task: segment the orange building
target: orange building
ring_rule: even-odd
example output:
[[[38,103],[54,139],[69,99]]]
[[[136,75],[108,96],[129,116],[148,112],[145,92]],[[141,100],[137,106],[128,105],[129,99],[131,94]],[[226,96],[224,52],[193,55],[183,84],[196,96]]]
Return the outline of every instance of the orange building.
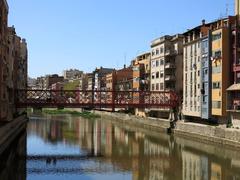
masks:
[[[137,90],[148,91],[150,90],[150,59],[151,55],[150,52],[149,52],[142,54],[138,56],[132,61],[133,73],[133,90]]]

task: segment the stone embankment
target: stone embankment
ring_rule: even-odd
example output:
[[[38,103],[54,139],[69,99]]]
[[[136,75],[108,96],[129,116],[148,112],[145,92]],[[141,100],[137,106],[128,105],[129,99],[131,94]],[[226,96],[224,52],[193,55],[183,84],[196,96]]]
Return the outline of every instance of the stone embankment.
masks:
[[[176,127],[173,132],[175,136],[184,136],[185,138],[192,139],[196,141],[198,141],[208,143],[216,143],[225,146],[233,148],[240,148],[240,130],[236,129],[226,128],[218,126],[214,126],[199,124],[180,121],[178,121]],[[167,132],[167,130],[170,126],[170,124],[169,120],[165,119],[153,118],[144,118],[126,114],[120,113],[114,113],[102,111],[95,111],[93,112],[97,114],[102,116],[100,117],[110,120],[118,121],[119,122],[129,124],[135,126],[145,127],[149,130],[159,131],[163,132]]]

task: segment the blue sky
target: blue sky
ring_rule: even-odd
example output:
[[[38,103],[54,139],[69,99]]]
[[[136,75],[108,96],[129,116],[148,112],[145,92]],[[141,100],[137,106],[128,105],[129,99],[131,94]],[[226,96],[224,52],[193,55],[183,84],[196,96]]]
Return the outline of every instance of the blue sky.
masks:
[[[119,68],[123,67],[124,63],[128,63],[138,54],[149,50],[150,42],[154,39],[162,35],[180,33],[199,24],[203,18],[208,22],[216,19],[227,14],[226,8],[228,3],[229,14],[232,15],[234,7],[234,0],[133,0],[8,0],[10,10],[9,15],[9,26],[14,25],[19,35],[27,39],[29,52],[29,76],[34,77],[46,74],[58,73],[61,74],[63,69],[76,68],[89,72],[100,66]]]

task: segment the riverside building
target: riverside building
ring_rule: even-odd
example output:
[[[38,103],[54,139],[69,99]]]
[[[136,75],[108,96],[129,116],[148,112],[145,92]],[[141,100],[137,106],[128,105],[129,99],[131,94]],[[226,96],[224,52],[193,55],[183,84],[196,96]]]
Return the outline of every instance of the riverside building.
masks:
[[[232,54],[231,42],[233,25],[236,20],[236,16],[231,16],[206,24],[205,21],[199,26],[184,33],[184,70],[183,68],[184,76],[183,107],[183,114],[186,119],[194,120],[213,121],[219,123],[228,123],[227,108],[227,95],[226,91],[229,85],[231,77],[230,77]]]
[[[13,119],[13,115],[22,114],[23,109],[16,110],[15,103],[14,95],[15,90],[20,89],[27,89],[27,65],[28,57],[27,44],[25,39],[21,39],[16,33],[14,27],[8,27],[8,5],[6,0],[0,0],[0,15],[1,13],[0,20],[0,57],[0,121],[10,121]]]
[[[239,27],[240,23],[240,0],[235,0],[235,20],[232,24],[231,28],[231,32],[230,32],[232,37],[231,40],[232,58],[232,62],[230,67],[231,69],[230,79],[231,85],[228,87],[227,92],[227,111],[229,116],[229,120],[235,128],[236,127],[240,127],[240,31]]]
[[[156,39],[152,41],[151,46],[151,74],[150,78],[151,86],[150,91],[175,91],[181,98],[183,90],[183,77],[182,73],[183,65],[183,35],[177,34],[178,35],[171,36],[167,35]],[[165,117],[169,117],[169,109],[151,109],[152,113],[156,116]]]

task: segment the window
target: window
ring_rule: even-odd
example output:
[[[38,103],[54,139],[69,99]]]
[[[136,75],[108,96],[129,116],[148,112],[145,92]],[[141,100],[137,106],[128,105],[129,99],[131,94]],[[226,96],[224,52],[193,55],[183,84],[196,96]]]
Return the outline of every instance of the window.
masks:
[[[153,57],[155,55],[155,51],[153,49],[152,54]]]
[[[159,65],[159,60],[156,60],[156,67],[160,66]]]
[[[162,83],[160,83],[160,90],[163,90],[164,88],[164,84]]]
[[[164,48],[162,46],[160,49],[160,50],[161,55],[164,51]]]
[[[152,61],[152,67],[154,68],[156,65],[156,61]]]
[[[209,74],[208,73],[208,70],[206,68],[204,71],[205,75]]]
[[[162,58],[160,61],[160,65],[164,65],[164,60]]]
[[[219,82],[213,82],[213,89],[220,89],[221,87],[221,83]]]
[[[160,54],[159,53],[159,49],[156,49],[156,55]]]
[[[159,83],[157,83],[156,85],[156,89],[158,92],[159,88]]]
[[[160,71],[160,78],[163,78],[164,74],[164,72],[162,71]]]
[[[216,33],[218,34],[214,34],[212,37],[212,41],[218,40],[221,39],[222,35],[222,33]]]
[[[200,71],[198,71],[198,76],[200,76]]]
[[[188,55],[187,48],[186,46],[184,49],[184,56],[187,58]]]
[[[155,73],[152,73],[152,79],[155,79]]]
[[[194,54],[196,57],[197,53],[197,44],[194,44]],[[199,43],[198,46],[199,48]]]
[[[213,66],[212,69],[212,73],[221,73],[221,66]]]
[[[156,73],[156,78],[159,78],[159,72]]]
[[[194,95],[196,98],[197,87],[198,86],[194,85]]]
[[[156,90],[155,89],[155,85],[153,83],[152,85],[152,91]]]
[[[220,51],[217,51],[213,52],[213,56],[216,60],[217,59],[222,57],[222,52]]]
[[[220,109],[221,107],[221,101],[213,101],[212,104],[212,108],[216,109]]]
[[[205,94],[203,97],[203,103],[206,103],[207,97]]]
[[[208,51],[208,40],[206,40],[202,42],[202,53],[207,53]]]
[[[174,46],[174,51],[177,52],[178,50],[178,43],[175,43]]]
[[[188,95],[188,90],[186,85],[185,87],[185,97],[189,96]]]
[[[240,78],[240,73],[237,73],[237,78]]]

